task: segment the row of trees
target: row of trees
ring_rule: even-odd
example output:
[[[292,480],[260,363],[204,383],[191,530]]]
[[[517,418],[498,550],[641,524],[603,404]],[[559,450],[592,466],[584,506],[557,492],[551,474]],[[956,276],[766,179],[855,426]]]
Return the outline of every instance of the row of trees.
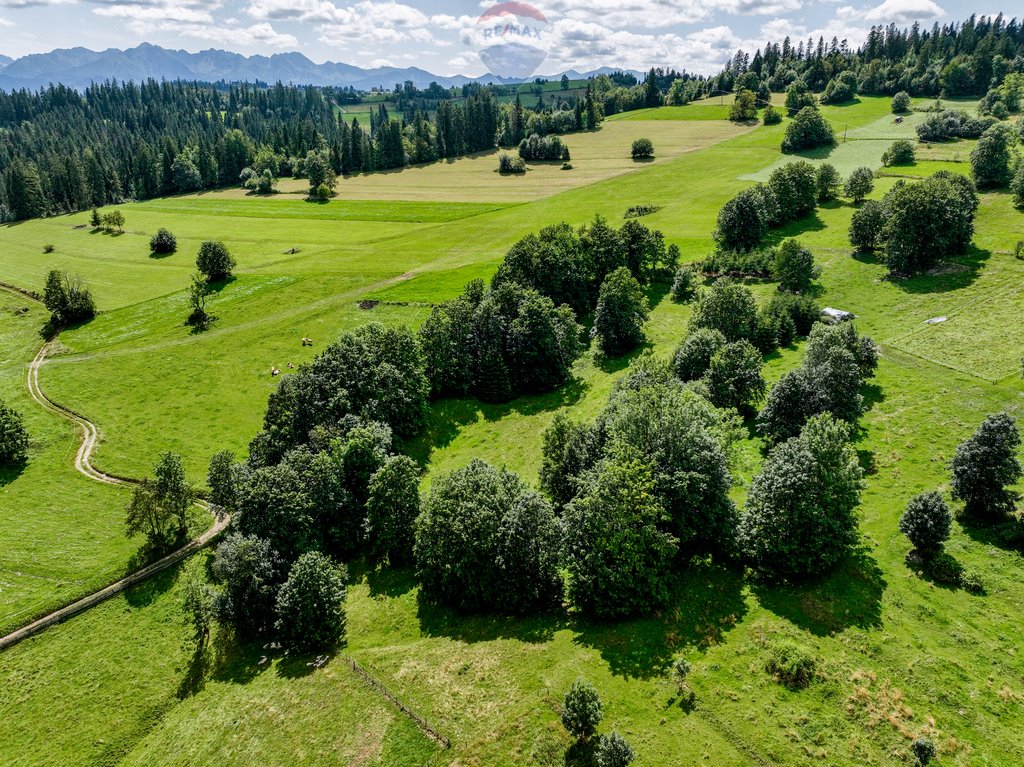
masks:
[[[1016,19],[1007,20],[1000,14],[996,16],[972,16],[960,23],[936,24],[929,30],[917,24],[901,29],[894,24],[872,27],[863,45],[852,50],[845,39],[794,41],[787,37],[779,42],[772,42],[752,54],[739,50],[722,72],[706,81],[704,87],[710,92],[740,90],[780,92],[795,82],[814,92],[827,92],[829,102],[842,102],[858,92],[868,95],[893,95],[902,91],[914,96],[938,96],[944,93],[952,98],[979,97],[1000,88],[1007,77],[1024,71],[1024,26]]]

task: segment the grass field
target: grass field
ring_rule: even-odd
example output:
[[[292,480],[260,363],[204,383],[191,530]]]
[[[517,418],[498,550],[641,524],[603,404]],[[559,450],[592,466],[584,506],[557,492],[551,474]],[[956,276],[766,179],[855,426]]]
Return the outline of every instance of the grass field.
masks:
[[[974,250],[942,273],[898,281],[885,279],[884,265],[852,255],[845,239],[853,206],[833,203],[778,235],[799,236],[823,267],[821,303],[855,311],[860,329],[882,343],[882,360],[856,446],[869,475],[860,513],[863,548],[838,574],[798,589],[763,586],[711,565],[698,565],[679,578],[671,608],[652,618],[608,625],[585,624],[560,613],[524,620],[460,617],[422,602],[410,572],[353,568],[345,652],[370,669],[453,740],[452,751],[442,751],[354,679],[342,656],[314,671],[308,658],[280,658],[258,647],[222,647],[205,668],[191,664],[178,614],[175,572],[0,655],[0,762],[21,764],[317,764],[330,752],[342,764],[563,765],[567,741],[557,719],[559,700],[580,673],[596,683],[606,703],[605,729],[621,730],[638,749],[637,765],[906,765],[911,737],[928,732],[940,743],[940,765],[1013,765],[1024,763],[1024,658],[1019,650],[1022,557],[980,531],[957,526],[947,550],[986,583],[984,596],[940,587],[914,574],[903,561],[909,546],[895,524],[911,495],[946,485],[951,452],[988,412],[1024,413],[1024,384],[1018,375],[1024,328],[1018,317],[1024,268],[1010,253],[1024,223],[1005,193],[983,195]],[[350,180],[374,182],[377,199],[313,206],[280,196],[266,200],[217,193],[124,206],[128,232],[113,238],[73,228],[84,214],[0,229],[0,279],[35,288],[51,263],[75,269],[93,284],[102,314],[61,336],[66,352],[43,367],[41,382],[48,394],[88,415],[104,431],[98,466],[137,474],[147,469],[160,449],[180,450],[194,479],[201,480],[209,454],[225,446],[243,455],[274,383],[268,368],[306,360],[339,331],[369,320],[416,326],[434,302],[455,295],[469,278],[489,276],[511,242],[549,222],[583,223],[599,213],[618,223],[627,206],[644,202],[663,206],[643,222],[663,230],[689,261],[708,252],[716,212],[729,197],[778,161],[783,126],[738,130],[709,118],[685,119],[666,109],[642,119],[615,119],[587,138],[621,144],[626,125],[655,139],[682,125],[703,148],[512,205],[460,193],[473,172],[454,163]],[[409,447],[435,477],[479,457],[537,478],[542,429],[561,408],[588,419],[600,408],[624,363],[600,364],[587,352],[565,390],[496,407],[459,399],[434,404],[427,433]],[[239,258],[238,276],[211,300],[217,323],[202,335],[186,329],[184,288],[198,242],[214,231]],[[780,636],[805,644],[818,660],[822,678],[802,692],[779,686],[764,670],[767,646]],[[892,127],[886,98],[823,110],[856,144],[887,145]],[[649,346],[664,355],[683,337],[691,310],[653,290]],[[664,669],[678,655],[692,661],[696,707],[680,707]],[[734,458],[738,501],[760,462],[759,441],[751,438]],[[176,232],[182,250],[167,259],[150,259],[145,242],[158,225]],[[772,382],[801,360],[799,347],[771,355],[765,373]],[[41,498],[62,482],[52,471],[30,476],[31,467],[1,494],[26,479]],[[3,357],[24,365],[34,349],[25,333],[20,341],[4,334]],[[942,156],[896,172],[919,177],[943,167],[970,168]],[[420,171],[436,174],[435,204],[428,203]],[[880,197],[897,179],[878,178],[873,196]],[[84,508],[96,513],[103,501],[82,494]],[[357,305],[365,297],[384,301],[368,311]],[[5,398],[18,384],[0,376]],[[313,350],[298,345],[304,334],[315,338]],[[754,289],[764,299],[774,286],[762,283]]]

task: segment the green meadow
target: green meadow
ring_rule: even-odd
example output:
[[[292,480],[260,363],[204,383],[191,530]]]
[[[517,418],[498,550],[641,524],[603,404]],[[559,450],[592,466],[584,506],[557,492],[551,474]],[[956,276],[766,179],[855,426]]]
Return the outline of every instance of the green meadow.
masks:
[[[911,495],[946,486],[952,452],[989,412],[1023,413],[1024,263],[1011,254],[1024,222],[1006,193],[983,194],[972,251],[937,273],[893,281],[875,259],[852,254],[846,235],[854,208],[848,201],[832,203],[771,237],[798,236],[822,267],[820,303],[857,313],[857,327],[882,347],[878,376],[869,382],[857,448],[868,478],[860,509],[862,546],[837,574],[801,587],[765,586],[718,566],[698,565],[679,576],[670,608],[647,619],[596,625],[559,613],[522,620],[460,616],[421,600],[412,572],[352,565],[346,643],[325,665],[215,636],[209,659],[193,658],[180,615],[181,567],[0,654],[0,763],[17,765],[168,764],[564,765],[569,741],[557,719],[561,697],[577,675],[595,682],[606,704],[602,731],[618,729],[637,747],[637,765],[910,765],[910,740],[929,733],[940,747],[939,765],[1024,764],[1024,654],[1020,652],[1021,555],[983,531],[957,525],[946,550],[985,583],[980,595],[931,583],[908,567],[897,519]],[[191,479],[202,484],[210,455],[225,447],[243,457],[277,381],[269,372],[307,361],[340,332],[370,321],[417,327],[435,303],[456,295],[472,279],[489,277],[512,242],[548,223],[584,224],[598,214],[618,224],[631,204],[662,206],[642,222],[663,232],[689,262],[708,254],[717,211],[735,193],[789,160],[778,151],[785,126],[731,126],[716,102],[636,112],[611,119],[596,133],[568,136],[574,170],[538,166],[520,180],[498,177],[494,154],[343,180],[337,200],[317,205],[284,193],[264,200],[230,190],[121,206],[128,222],[122,235],[93,234],[82,214],[0,227],[0,281],[40,290],[48,268],[59,266],[82,276],[94,290],[100,315],[61,334],[59,350],[39,373],[44,392],[97,423],[103,440],[93,462],[105,471],[142,476],[163,449],[181,452]],[[0,628],[19,625],[21,616],[89,590],[125,568],[138,547],[121,533],[125,491],[97,486],[73,472],[74,429],[35,407],[24,388],[25,367],[37,350],[44,311],[23,298],[0,291],[0,396],[24,411],[33,439],[28,467],[0,480],[4,546],[0,555]],[[590,350],[561,391],[493,406],[462,398],[434,403],[425,434],[405,446],[432,478],[479,458],[511,468],[536,483],[544,428],[561,409],[582,420],[596,415],[629,360],[600,361]],[[854,104],[821,109],[846,142],[812,160],[877,168],[890,141],[912,134],[917,115],[896,126],[887,99],[862,98]],[[223,239],[239,262],[236,274],[209,301],[215,323],[203,334],[188,329],[186,289],[196,250],[204,239]],[[809,647],[821,678],[799,692],[777,684],[765,670],[768,644],[782,636]],[[672,302],[656,285],[647,335],[654,353],[668,355],[685,335],[692,307]],[[920,178],[943,168],[969,174],[967,142],[923,151],[916,165],[884,170],[871,197],[880,197],[899,177]],[[452,740],[445,751],[352,673],[345,659],[355,658]],[[732,459],[739,502],[762,457],[752,426]],[[666,667],[677,656],[691,661],[692,706],[678,700]],[[801,362],[799,344],[770,355],[765,370],[770,383]],[[178,235],[179,251],[163,259],[150,256],[147,239],[161,225]],[[629,144],[639,135],[653,138],[658,158],[649,164],[629,161]],[[752,285],[765,301],[775,284]]]

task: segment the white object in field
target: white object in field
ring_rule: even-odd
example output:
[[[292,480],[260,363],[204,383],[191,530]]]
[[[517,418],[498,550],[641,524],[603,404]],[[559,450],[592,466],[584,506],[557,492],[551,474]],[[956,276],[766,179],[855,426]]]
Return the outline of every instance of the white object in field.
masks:
[[[925,320],[923,324],[938,324],[947,321],[947,316],[939,316]]]
[[[856,315],[851,312],[831,307],[826,307],[822,309],[822,314],[832,320],[839,322],[855,319]]]

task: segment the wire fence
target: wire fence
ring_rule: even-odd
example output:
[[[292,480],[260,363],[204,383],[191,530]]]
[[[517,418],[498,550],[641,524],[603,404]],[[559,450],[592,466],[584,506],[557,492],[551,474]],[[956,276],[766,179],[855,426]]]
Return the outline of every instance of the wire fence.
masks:
[[[352,656],[345,656],[345,660],[351,667],[354,672],[391,702],[398,709],[407,716],[429,737],[437,742],[445,749],[450,749],[451,745],[450,740],[425,718],[409,706],[394,692],[375,676],[362,666]]]

